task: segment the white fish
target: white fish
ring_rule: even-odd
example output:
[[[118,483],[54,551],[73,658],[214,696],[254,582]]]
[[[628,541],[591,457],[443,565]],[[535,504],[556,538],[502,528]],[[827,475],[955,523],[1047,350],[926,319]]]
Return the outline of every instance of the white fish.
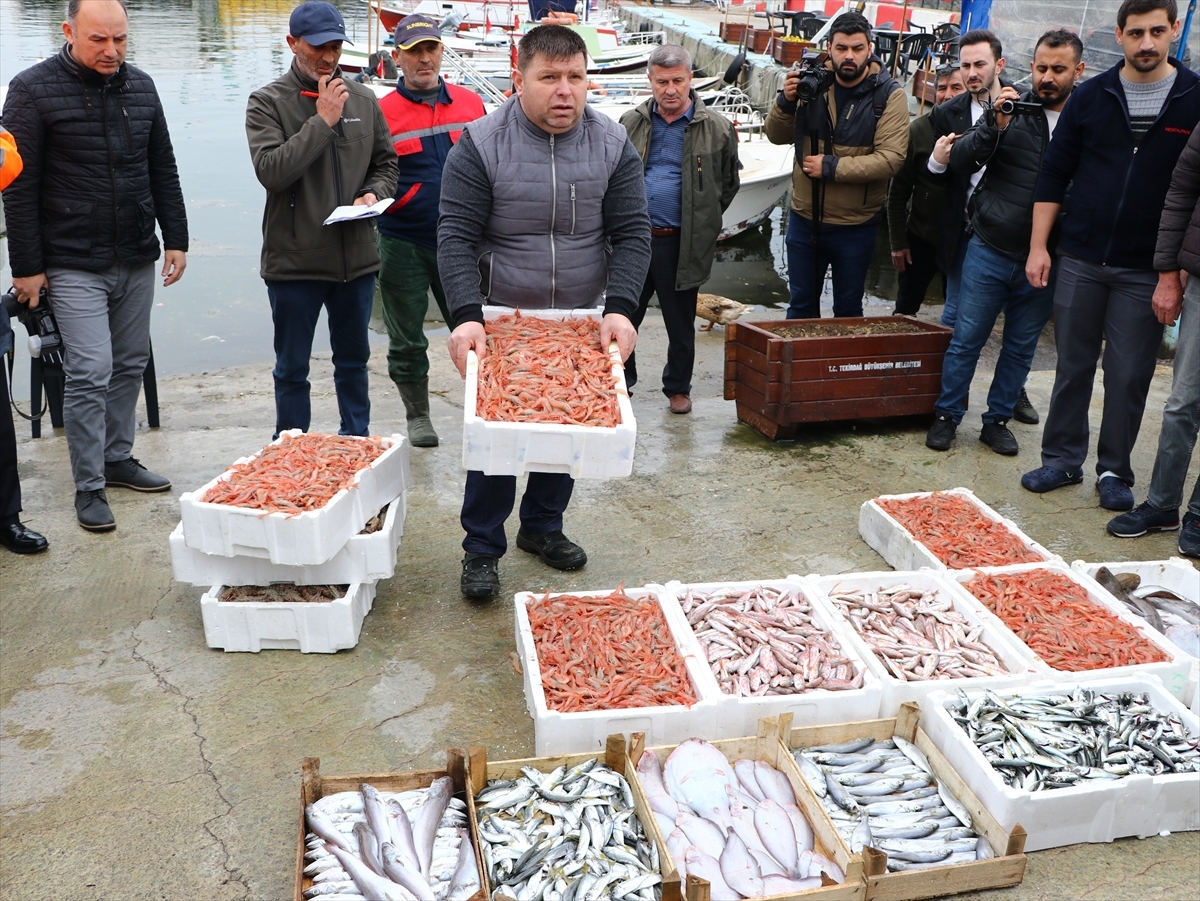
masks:
[[[660,832],[664,837],[668,835],[676,828],[674,820],[661,812],[653,809],[652,813]]]
[[[681,881],[686,881],[686,851],[693,846],[681,829],[676,828],[667,835],[666,841],[667,849],[679,873]]]
[[[662,772],[657,756],[651,750],[645,750],[641,756],[636,767],[639,778],[651,808],[673,821],[678,813],[678,804],[668,793],[664,784]]]
[[[943,803],[963,825],[969,828],[972,826],[972,821],[969,813],[964,805],[950,792],[940,783],[937,785],[939,797]]]
[[[676,819],[676,825],[687,836],[689,843],[695,846],[704,853],[714,858],[719,858],[725,845],[725,837],[717,826],[706,819],[695,815],[685,810],[681,810]]]
[[[755,762],[747,757],[734,762],[733,769],[743,789],[752,796],[755,802],[762,801],[765,796],[756,778],[755,771]]]
[[[798,853],[814,849],[814,839],[812,827],[799,809],[795,804],[782,805],[790,820],[796,837]]]
[[[710,881],[710,896],[714,899],[735,899],[739,896],[724,880],[718,860],[694,847],[689,847],[685,854],[686,869],[688,873]]]
[[[818,875],[822,872],[839,884],[844,883],[845,879],[844,871],[832,860],[819,853],[814,853],[812,857],[812,863],[810,867],[810,875]]]
[[[356,853],[356,849],[344,833],[343,833],[323,814],[313,805],[309,804],[306,809],[306,817],[308,825],[312,832],[328,843],[335,845],[347,852]]]
[[[766,850],[750,849],[750,853],[759,866],[760,872],[764,879],[771,875],[784,876],[788,876],[781,864],[772,857]]]
[[[438,825],[450,799],[453,789],[453,783],[450,777],[444,776],[435,780],[430,787],[426,800],[419,811],[413,832],[414,846],[418,855],[418,861],[422,875],[428,876],[431,862],[434,842]]]
[[[784,774],[764,761],[759,760],[754,762],[754,769],[756,777],[765,797],[770,798],[782,806],[796,803],[795,795],[791,785]]]
[[[767,799],[756,808],[754,815],[754,823],[764,846],[771,855],[790,872],[795,872],[798,855],[797,841],[791,821],[783,807],[773,800]]]
[[[403,804],[397,798],[388,798],[385,805],[388,815],[391,834],[391,840],[400,854],[408,859],[412,866],[419,868],[419,860],[414,841],[410,819]]]
[[[751,852],[758,851],[768,854],[762,842],[754,822],[754,813],[753,809],[744,805],[732,805],[731,810],[731,815],[733,822],[733,831],[744,843]]]
[[[713,745],[697,739],[688,739],[677,747],[668,758],[664,770],[664,783],[667,790],[677,801],[681,800],[699,815],[714,822],[727,832],[732,826],[729,810],[729,789],[738,787],[738,781],[727,758]]]
[[[740,838],[735,833],[729,839],[719,859],[719,864],[722,875],[729,886],[746,898],[758,898],[763,896],[763,882],[758,865]]]
[[[365,897],[374,901],[410,901],[411,895],[406,889],[386,878],[374,873],[354,855],[335,845],[327,844],[328,850],[337,857],[354,882]]]
[[[774,875],[764,877],[763,881],[764,893],[767,897],[779,894],[789,894],[803,892],[822,887],[822,880],[818,877],[814,878],[794,879]]]
[[[387,878],[409,890],[420,901],[436,901],[435,893],[429,883],[414,866],[400,856],[395,845],[390,841],[384,841],[380,849],[384,874]]]
[[[458,860],[450,880],[450,886],[446,896],[446,901],[466,901],[478,891],[481,885],[481,881],[473,848],[471,844],[468,831],[460,827],[458,831],[460,836],[460,846]]]
[[[925,754],[913,744],[899,736],[893,736],[892,740],[901,751],[915,764],[931,776],[934,776],[932,768]]]

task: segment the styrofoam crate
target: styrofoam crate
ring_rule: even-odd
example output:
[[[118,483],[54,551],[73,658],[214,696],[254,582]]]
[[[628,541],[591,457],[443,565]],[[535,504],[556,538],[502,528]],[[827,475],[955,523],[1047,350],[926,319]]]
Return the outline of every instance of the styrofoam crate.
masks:
[[[536,756],[601,751],[609,735],[645,732],[647,742],[666,744],[681,742],[694,735],[711,735],[716,721],[717,700],[707,694],[702,678],[706,663],[687,650],[670,616],[664,617],[685,665],[698,701],[691,707],[676,705],[563,713],[548,708],[527,608],[528,603],[544,598],[544,593],[520,592],[514,598],[516,645],[522,668],[527,709],[534,720]],[[624,590],[632,598],[642,598],[661,607],[657,593],[649,587]],[[613,592],[609,590],[570,593],[581,597],[605,597]]]
[[[905,500],[929,496],[935,492],[919,492],[899,495],[886,495],[866,501],[860,508],[859,527],[860,534],[866,543],[884,558],[887,563],[898,571],[913,571],[925,568],[945,571],[949,568],[878,504],[877,500]],[[942,492],[959,496],[976,506],[985,518],[1004,524],[1006,528],[1017,536],[1023,544],[1046,561],[1061,561],[1060,557],[1054,554],[1028,536],[1013,522],[1003,517],[978,498],[970,489],[958,487]]]
[[[673,629],[681,636],[688,654],[700,662],[700,676],[707,696],[717,699],[718,705],[714,731],[705,737],[734,738],[755,734],[760,718],[792,713],[797,724],[811,725],[872,719],[878,715],[881,692],[880,683],[853,647],[847,643],[841,629],[822,607],[814,602],[811,589],[799,578],[781,580],[765,580],[684,584],[676,580],[652,587],[659,595]],[[787,589],[802,593],[813,609],[813,620],[845,653],[856,669],[864,672],[863,688],[833,691],[818,689],[798,694],[747,698],[727,695],[721,690],[701,645],[678,600],[679,595],[690,589],[705,593],[728,588],[747,590],[760,586],[773,589]]]
[[[394,574],[397,552],[402,534],[406,505],[406,492],[402,492],[398,497],[389,502],[382,527],[372,534],[356,534],[326,563],[303,566],[288,566],[272,564],[267,558],[243,556],[228,557],[204,553],[188,547],[184,539],[182,522],[174,529],[169,538],[175,581],[202,586],[218,584],[227,586],[260,585],[284,582],[299,585],[346,584],[390,578]]]
[[[977,574],[1002,574],[1045,569],[1064,576],[1079,585],[1087,594],[1090,600],[1133,627],[1141,636],[1161,650],[1169,658],[1163,662],[1140,664],[1078,672],[1059,670],[1051,666],[1034,653],[1034,661],[1042,677],[1061,682],[1076,682],[1083,678],[1128,678],[1143,675],[1156,676],[1171,694],[1182,700],[1186,696],[1191,668],[1191,658],[1142,620],[1127,610],[1091,578],[1062,563],[1031,563],[1000,567],[984,567],[977,570],[961,570],[945,571],[944,576],[966,584]],[[1022,647],[1029,647],[980,601],[981,614],[989,618],[995,625]],[[964,584],[964,590],[970,593],[969,588]]]
[[[815,591],[817,602],[838,622],[856,654],[866,660],[871,671],[881,684],[880,717],[895,717],[902,703],[909,701],[921,702],[932,693],[943,690],[992,688],[997,690],[1017,688],[1042,677],[1036,657],[1007,630],[999,630],[982,604],[951,579],[944,578],[937,571],[858,573],[826,577],[810,576],[809,580]],[[933,590],[951,599],[954,609],[972,624],[984,627],[978,641],[991,648],[1010,671],[1010,675],[905,682],[894,677],[829,597],[830,593],[840,590],[864,589],[871,591],[903,585],[920,590]]]
[[[1081,843],[1109,842],[1127,836],[1147,837],[1159,833],[1200,830],[1200,773],[1152,775],[1135,774],[1112,780],[1092,779],[1067,788],[1030,792],[1008,787],[945,707],[958,699],[951,693],[935,693],[921,705],[921,726],[1002,827],[1010,830],[1019,823],[1027,833],[1026,852]],[[1156,710],[1175,714],[1194,738],[1200,733],[1200,720],[1165,690],[1159,679],[1147,676],[1113,679],[1082,679],[1072,683],[1037,683],[1012,692],[999,692],[1005,698],[1015,695],[1041,697],[1068,694],[1079,686],[1101,693],[1146,692]],[[967,692],[969,698],[978,697],[976,692]]]
[[[331,653],[356,646],[363,620],[372,607],[376,589],[375,581],[350,584],[346,595],[334,601],[318,603],[286,602],[224,602],[217,600],[226,586],[215,586],[201,597],[201,611],[207,645],[230,652],[239,651],[258,652],[265,649],[299,650],[303,653]]]
[[[258,510],[204,502],[200,500],[219,480],[231,478],[227,470],[195,491],[183,493],[180,500],[184,540],[188,547],[209,554],[266,558],[276,565],[299,566],[320,564],[330,560],[369,520],[387,502],[405,491],[408,480],[408,442],[402,435],[382,438],[386,450],[366,468],[357,472],[351,486],[338,492],[320,509],[295,514],[267,513]],[[279,437],[301,435],[300,430],[288,430]],[[258,454],[235,461],[234,465],[248,462]]]
[[[616,379],[619,423],[615,428],[543,423],[488,422],[477,415],[478,359],[473,351],[468,352],[464,409],[463,446],[463,465],[467,470],[480,471],[488,475],[520,475],[530,472],[566,473],[576,479],[607,479],[627,477],[631,474],[636,435],[636,424],[625,381],[624,368],[615,349],[611,355]],[[521,310],[522,317],[552,319],[602,319],[599,309],[576,310]],[[485,321],[515,313],[511,308],[484,306]]]

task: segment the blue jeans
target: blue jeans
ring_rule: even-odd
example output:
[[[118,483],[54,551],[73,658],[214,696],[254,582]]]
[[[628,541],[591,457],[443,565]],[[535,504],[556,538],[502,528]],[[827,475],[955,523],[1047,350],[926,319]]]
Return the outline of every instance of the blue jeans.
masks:
[[[1183,498],[1186,477],[1200,427],[1200,278],[1194,275],[1189,277],[1185,291],[1180,322],[1172,391],[1164,409],[1158,448],[1149,491],[1149,502],[1159,510],[1173,510],[1178,508]],[[1188,503],[1188,511],[1200,516],[1200,473]]]
[[[479,471],[468,471],[460,522],[467,534],[462,544],[465,553],[477,553],[500,557],[506,552],[507,544],[504,525],[513,508],[517,481],[515,476],[489,476]],[[571,498],[574,482],[572,477],[564,473],[530,472],[519,512],[521,528],[531,535],[562,530],[564,512]]]
[[[1054,269],[1047,287],[1035,290],[1025,278],[1025,264],[996,252],[976,236],[971,239],[962,268],[963,292],[960,299],[954,333],[943,363],[941,394],[934,410],[960,424],[965,413],[970,386],[980,354],[1001,312],[1005,315],[1002,346],[987,400],[988,407],[982,418],[984,423],[1007,422],[1027,377],[1039,339],[1053,309]]]
[[[820,318],[821,290],[827,268],[833,267],[834,316],[861,317],[864,313],[862,303],[867,270],[872,259],[879,227],[878,220],[850,227],[821,224],[819,246],[816,242],[811,221],[791,210],[785,242],[788,266],[790,299],[787,319]]]
[[[370,411],[367,365],[370,353],[368,326],[373,303],[375,275],[371,273],[345,283],[315,280],[266,281],[272,311],[276,362],[273,372],[276,404],[276,436],[287,428],[308,431],[311,419],[309,365],[317,320],[322,306],[327,312],[336,393],[340,419],[339,435],[368,435]]]
[[[951,268],[946,274],[946,285],[945,304],[940,321],[941,325],[951,328],[955,327],[958,308],[962,292],[963,276],[963,266],[970,240],[964,236],[960,238]]]

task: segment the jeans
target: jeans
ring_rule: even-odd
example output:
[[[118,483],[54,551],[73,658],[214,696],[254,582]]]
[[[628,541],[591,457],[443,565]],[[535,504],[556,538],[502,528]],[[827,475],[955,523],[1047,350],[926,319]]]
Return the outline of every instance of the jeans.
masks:
[[[19,514],[22,509],[15,430],[12,418],[12,411],[8,401],[9,395],[7,376],[8,370],[6,361],[0,356],[0,391],[2,391],[5,404],[8,408],[4,414],[0,414],[0,526],[6,526],[19,522]]]
[[[940,272],[937,263],[937,246],[910,232],[905,235],[912,259],[898,275],[898,293],[893,315],[916,315],[919,311],[932,281]],[[946,279],[943,274],[943,294],[945,294]]]
[[[389,376],[396,385],[421,382],[427,379],[429,370],[428,341],[424,332],[424,322],[428,307],[428,293],[431,289],[445,322],[451,323],[437,267],[436,250],[380,233],[378,239],[381,262],[379,277],[383,319],[389,335],[389,344],[387,356]]]
[[[873,256],[879,225],[879,217],[861,225],[843,226],[821,224],[818,244],[810,220],[790,209],[786,240],[790,298],[787,319],[821,318],[820,302],[825,273],[832,264],[833,272],[834,316],[859,317],[863,315],[863,298],[867,271]]]
[[[681,235],[651,238],[652,257],[637,309],[631,321],[637,330],[642,324],[651,296],[657,294],[668,338],[667,360],[662,373],[663,394],[669,397],[679,394],[690,395],[695,353],[695,318],[698,287],[679,292],[675,288],[680,250]],[[632,388],[637,382],[636,351],[631,354],[624,365],[628,387]]]
[[[960,302],[963,280],[963,266],[970,241],[964,234],[959,240],[952,265],[950,271],[946,273],[946,295],[945,304],[940,321],[941,325],[951,328],[955,327],[958,307]]]
[[[1183,498],[1186,477],[1200,427],[1200,277],[1192,275],[1185,290],[1174,369],[1172,392],[1165,405],[1157,453],[1149,491],[1149,501],[1156,509],[1173,510],[1178,508]],[[1200,516],[1200,473],[1188,503],[1189,512]]]
[[[321,308],[326,308],[331,343],[335,387],[340,418],[339,435],[368,435],[370,411],[367,364],[370,352],[368,326],[373,302],[375,275],[370,273],[345,283],[319,280],[266,281],[274,325],[276,422],[275,435],[289,428],[308,431],[311,419],[309,365],[316,324]]]
[[[960,299],[954,333],[943,363],[941,395],[935,405],[935,414],[949,416],[956,424],[961,422],[966,409],[970,386],[980,354],[1001,312],[1005,315],[1001,350],[987,400],[988,406],[982,417],[984,423],[1008,422],[1030,369],[1039,338],[1052,312],[1054,291],[1052,270],[1050,285],[1035,290],[1025,277],[1025,264],[997,252],[976,236],[970,241],[962,269],[963,292]]]
[[[104,463],[122,461],[131,457],[136,427],[136,406],[150,350],[150,321],[155,285],[154,263],[131,267],[120,263],[102,272],[50,267],[46,272],[49,299],[63,340],[65,355],[64,423],[73,477],[77,491],[105,488]]]
[[[462,543],[465,552],[501,557],[506,552],[507,544],[504,525],[513,508],[516,486],[516,476],[488,476],[479,471],[468,471],[460,522],[467,534]],[[530,472],[520,508],[520,526],[530,535],[562,530],[563,515],[572,495],[574,481],[568,474]]]

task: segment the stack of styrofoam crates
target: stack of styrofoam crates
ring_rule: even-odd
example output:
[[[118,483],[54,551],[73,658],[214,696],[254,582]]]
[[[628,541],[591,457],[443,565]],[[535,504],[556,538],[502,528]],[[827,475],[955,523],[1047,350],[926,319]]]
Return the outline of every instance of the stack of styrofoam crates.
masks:
[[[180,496],[182,520],[169,538],[176,580],[209,588],[200,601],[207,645],[229,651],[259,651],[263,649],[297,649],[306,653],[330,653],[356,645],[363,620],[373,604],[377,580],[392,577],[404,522],[408,476],[408,443],[400,434],[380,439],[386,450],[320,509],[295,514],[273,513],[201,501],[217,482],[231,478],[228,470],[196,490]],[[346,595],[329,602],[224,602],[219,599],[226,586],[263,586],[275,583],[302,585],[349,585]],[[368,535],[361,530],[386,506],[382,527]],[[294,430],[282,433],[279,442],[303,433]],[[235,461],[234,465],[250,462],[257,454]]]

